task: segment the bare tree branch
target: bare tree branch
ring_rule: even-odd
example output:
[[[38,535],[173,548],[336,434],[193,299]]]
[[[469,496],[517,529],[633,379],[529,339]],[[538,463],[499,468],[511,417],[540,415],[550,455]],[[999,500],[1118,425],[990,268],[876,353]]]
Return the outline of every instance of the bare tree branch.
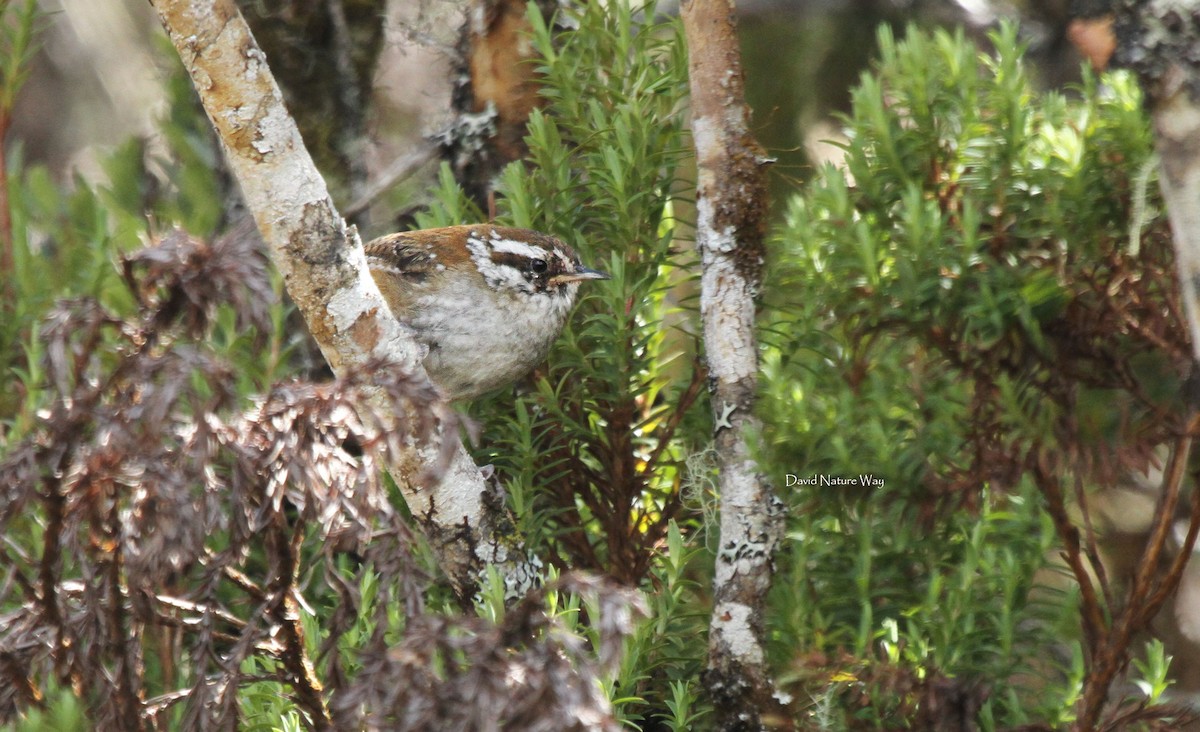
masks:
[[[764,632],[763,608],[773,572],[773,556],[783,534],[782,505],[750,455],[747,437],[760,425],[752,413],[758,372],[755,312],[763,264],[767,203],[763,151],[749,131],[742,70],[731,0],[692,0],[681,3],[681,13],[689,47],[689,70],[693,116],[692,127],[698,162],[697,245],[702,259],[701,308],[714,414],[714,439],[720,469],[720,551],[717,557],[706,683],[722,730],[763,730],[777,703],[762,647]]]
[[[1150,531],[1123,607],[1107,609],[1112,616],[1111,625],[1103,621],[1104,614],[1081,564],[1077,534],[1073,544],[1068,540],[1066,557],[1084,593],[1085,633],[1090,661],[1083,683],[1077,720],[1072,730],[1084,730],[1121,728],[1102,724],[1105,709],[1109,702],[1112,684],[1128,663],[1130,650],[1135,635],[1146,628],[1168,597],[1178,588],[1186,561],[1194,547],[1200,515],[1193,512],[1184,544],[1168,570],[1164,572],[1162,559],[1168,545],[1171,528],[1176,520],[1176,509],[1187,474],[1187,465],[1194,435],[1200,426],[1200,417],[1193,416],[1174,446],[1168,463]],[[1040,470],[1035,475],[1047,497],[1053,494],[1044,485],[1057,484],[1057,479]],[[1061,503],[1056,511],[1052,502],[1051,509],[1056,515],[1056,524],[1060,522]],[[1112,715],[1119,715],[1123,710],[1117,706]]]
[[[290,293],[329,364],[339,373],[379,358],[399,363],[406,371],[423,376],[422,355],[409,330],[392,317],[370,275],[358,235],[339,215],[288,111],[265,60],[232,0],[151,0],[185,65],[220,138],[231,169]],[[389,468],[439,556],[440,564],[461,597],[473,594],[487,565],[498,565],[515,597],[522,595],[536,572],[507,521],[503,501],[488,496],[485,479],[463,449],[448,409],[443,412],[442,445],[413,443]]]

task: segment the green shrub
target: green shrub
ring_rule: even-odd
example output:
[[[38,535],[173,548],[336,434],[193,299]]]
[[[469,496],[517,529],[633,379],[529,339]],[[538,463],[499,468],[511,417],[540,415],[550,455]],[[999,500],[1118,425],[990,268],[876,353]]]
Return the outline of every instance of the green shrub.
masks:
[[[1069,719],[1079,680],[1071,661],[1080,657],[1074,591],[1063,591],[1050,560],[1058,539],[1042,500],[1049,485],[1112,486],[1136,470],[1177,425],[1170,404],[1188,367],[1165,219],[1145,186],[1153,146],[1136,84],[1124,73],[1091,78],[1070,96],[1034,92],[1024,72],[1013,26],[991,36],[996,55],[981,54],[960,35],[912,30],[898,43],[885,28],[879,33],[881,60],[854,91],[844,169],[827,165],[790,203],[778,232],[764,328],[762,404],[765,462],[793,505],[788,557],[774,594],[773,653],[821,729],[921,727],[940,703],[977,710],[985,729]]]

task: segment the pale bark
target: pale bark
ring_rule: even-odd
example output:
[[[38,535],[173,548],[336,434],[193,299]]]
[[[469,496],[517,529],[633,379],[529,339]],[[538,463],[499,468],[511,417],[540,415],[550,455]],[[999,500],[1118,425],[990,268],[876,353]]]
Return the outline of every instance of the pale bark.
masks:
[[[1189,93],[1179,88],[1154,106],[1156,145],[1160,159],[1160,185],[1171,225],[1181,285],[1181,293],[1195,358],[1200,361],[1200,103]]]
[[[232,0],[150,0],[181,57],[222,144],[228,164],[282,275],[286,286],[328,362],[337,373],[379,359],[391,360],[424,378],[421,353],[409,330],[391,315],[369,273],[358,233],[340,217],[287,109],[263,55]],[[473,595],[488,565],[497,565],[514,596],[522,595],[536,574],[536,566],[527,560],[519,540],[513,533],[502,500],[490,493],[482,475],[463,448],[453,428],[442,439],[454,442],[451,462],[436,485],[422,485],[441,463],[441,446],[415,443],[390,470],[439,556],[440,564],[461,597]]]
[[[697,245],[702,261],[701,310],[714,416],[714,441],[718,456],[720,499],[720,549],[716,562],[706,685],[712,698],[721,730],[763,730],[779,708],[763,650],[765,601],[773,573],[773,557],[783,533],[782,505],[750,454],[748,439],[760,426],[753,412],[758,370],[755,314],[763,264],[766,205],[765,157],[748,129],[749,116],[730,0],[692,0],[681,3],[681,14],[688,42],[693,136],[698,160]]]
[[[1181,286],[1181,293],[1195,357],[1200,361],[1200,11],[1193,0],[1119,0],[1116,4],[1117,63],[1133,68],[1138,73],[1147,97],[1153,120],[1156,146],[1160,161],[1160,184],[1171,226]]]

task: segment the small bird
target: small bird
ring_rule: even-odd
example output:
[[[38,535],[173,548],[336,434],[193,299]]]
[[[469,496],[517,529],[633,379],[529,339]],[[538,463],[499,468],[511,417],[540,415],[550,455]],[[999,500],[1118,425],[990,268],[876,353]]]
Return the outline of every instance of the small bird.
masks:
[[[575,301],[580,281],[610,279],[609,274],[584,267],[571,247],[553,236],[531,230],[480,224],[390,234],[371,241],[365,248],[370,270],[393,315],[414,329],[417,340],[429,348],[424,364],[430,379],[452,400],[468,400],[521,378],[541,362],[560,332]]]

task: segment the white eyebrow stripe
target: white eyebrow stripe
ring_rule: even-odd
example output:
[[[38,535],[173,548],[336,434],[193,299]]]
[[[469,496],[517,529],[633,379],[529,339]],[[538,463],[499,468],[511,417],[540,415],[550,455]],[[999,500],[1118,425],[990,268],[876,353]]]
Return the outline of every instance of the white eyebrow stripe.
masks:
[[[488,243],[493,250],[497,252],[511,254],[526,257],[530,259],[545,259],[548,253],[542,248],[533,246],[527,243],[513,240],[503,239],[495,239]]]

